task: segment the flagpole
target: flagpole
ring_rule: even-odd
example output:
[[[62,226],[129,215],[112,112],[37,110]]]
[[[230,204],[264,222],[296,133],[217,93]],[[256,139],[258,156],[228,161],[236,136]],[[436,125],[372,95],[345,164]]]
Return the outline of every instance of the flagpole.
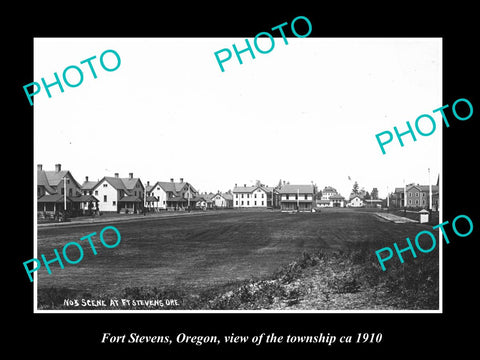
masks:
[[[66,195],[67,191],[66,186],[66,177],[65,175],[63,179],[64,181],[64,211],[66,211],[67,207]]]
[[[429,190],[429,210],[432,210],[432,187],[430,177],[430,168],[428,168],[428,174]]]

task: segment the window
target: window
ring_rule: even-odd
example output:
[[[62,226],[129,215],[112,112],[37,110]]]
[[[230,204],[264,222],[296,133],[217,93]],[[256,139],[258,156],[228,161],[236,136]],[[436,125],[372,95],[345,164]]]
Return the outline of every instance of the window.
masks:
[[[116,201],[113,201],[112,204],[114,207],[116,205]]]
[[[262,207],[264,205],[264,201],[262,201]]]
[[[236,205],[238,205],[238,201],[236,201]]]
[[[134,192],[134,196],[137,196],[137,192],[135,190]]]
[[[244,205],[244,201],[242,199],[241,203],[242,207]]]
[[[419,195],[418,191],[416,194],[415,192],[415,196],[418,197]]]
[[[95,195],[99,196],[98,195],[98,190],[95,190]]]
[[[417,200],[415,200],[415,204],[418,204],[420,202]]]
[[[64,188],[61,188],[61,195],[64,195]]]
[[[107,202],[107,195],[104,195],[104,202]]]
[[[249,205],[249,201],[247,201],[247,207]]]
[[[257,204],[256,199],[254,202],[255,207]]]
[[[262,198],[264,198],[264,194],[262,192]]]
[[[104,183],[103,186],[104,188],[109,186],[107,185],[109,184]]]
[[[290,195],[286,194],[286,200],[289,200],[289,196]]]
[[[256,195],[258,194],[254,194],[254,198],[258,197]]]
[[[241,198],[244,198],[244,194],[241,194]],[[242,203],[243,205],[243,202]]]
[[[411,204],[412,204],[412,200],[409,200],[408,203]]]
[[[308,195],[306,193],[304,197],[305,199],[306,201],[308,199]]]
[[[238,194],[235,194],[235,197],[238,198]]]
[[[72,188],[69,188],[69,196],[72,196]]]

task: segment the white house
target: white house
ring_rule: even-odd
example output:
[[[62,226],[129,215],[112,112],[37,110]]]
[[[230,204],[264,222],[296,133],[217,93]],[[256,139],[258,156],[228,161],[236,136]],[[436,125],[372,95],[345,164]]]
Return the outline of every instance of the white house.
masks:
[[[233,207],[233,195],[229,192],[223,193],[219,192],[213,196],[212,199],[212,206],[218,208],[229,208]]]
[[[267,188],[262,186],[246,186],[246,183],[243,187],[239,186],[235,186],[232,192],[233,194],[233,208],[266,208],[268,205],[268,200],[270,199],[269,192]]]
[[[132,173],[130,173],[128,178],[120,178],[117,172],[114,177],[103,177],[92,189],[93,194],[99,201],[98,206],[100,211],[105,212],[128,212],[132,213],[137,212],[142,208],[144,199],[144,188],[139,178],[134,178]]]
[[[348,206],[351,207],[362,207],[364,206],[364,202],[361,196],[357,195],[354,195],[349,201]]]
[[[316,200],[316,206],[319,207],[344,207],[345,205],[345,198],[338,193],[336,189],[330,186],[327,186],[323,189],[321,198]]]
[[[146,205],[154,209],[183,209],[189,207],[195,207],[195,200],[198,194],[198,193],[192,185],[180,178],[180,182],[175,182],[172,177],[169,182],[158,181],[151,187],[148,182],[147,195],[151,201]]]

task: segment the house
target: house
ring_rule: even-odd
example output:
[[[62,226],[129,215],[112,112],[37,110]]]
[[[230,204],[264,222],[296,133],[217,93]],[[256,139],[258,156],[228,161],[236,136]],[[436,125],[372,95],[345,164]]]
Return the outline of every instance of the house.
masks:
[[[301,211],[311,211],[313,207],[315,191],[314,185],[310,184],[306,185],[297,185],[285,184],[279,189],[280,201],[280,207],[282,211],[290,211],[294,210]]]
[[[243,187],[236,184],[232,192],[233,194],[233,208],[267,208],[273,199],[273,189],[265,186],[247,186],[245,183]]]
[[[95,207],[98,199],[88,194],[83,196],[81,186],[74,178],[70,171],[61,169],[61,164],[56,164],[54,171],[44,171],[42,164],[37,164],[37,209],[39,216],[44,216],[47,214],[55,214],[59,212],[68,211],[72,214],[76,215],[80,215]]]
[[[232,208],[233,206],[233,196],[231,192],[229,192],[223,193],[219,191],[211,198],[212,202],[212,206],[215,208]]]
[[[170,182],[158,181],[153,186],[148,185],[147,197],[151,200],[151,207],[156,210],[163,209],[178,210],[195,207],[196,206],[196,202],[201,200],[197,198],[198,192],[190,183],[186,182],[181,177],[179,182],[175,182],[171,177]]]
[[[315,202],[317,207],[344,207],[345,205],[345,198],[338,193],[336,189],[330,186],[327,186],[322,190],[320,199],[317,198]]]
[[[363,207],[365,206],[364,201],[364,196],[360,194],[352,194],[349,200],[348,205],[350,207]]]
[[[411,208],[429,208],[429,195],[430,189],[429,185],[421,185],[412,183],[407,185],[405,187],[396,187],[394,193],[390,195],[390,206],[398,208],[404,207]],[[432,185],[432,209],[437,212],[439,205],[439,185]]]
[[[94,196],[99,199],[99,210],[103,212],[137,213],[143,209],[144,199],[144,187],[140,179],[133,177],[133,173],[129,173],[129,178],[120,178],[117,172],[114,177],[110,177],[106,176],[99,180],[91,190]]]
[[[194,198],[192,200],[195,204],[195,208],[206,210],[206,209],[210,209],[213,207],[213,203],[212,199],[216,195],[212,193],[205,193],[203,194],[199,194]]]

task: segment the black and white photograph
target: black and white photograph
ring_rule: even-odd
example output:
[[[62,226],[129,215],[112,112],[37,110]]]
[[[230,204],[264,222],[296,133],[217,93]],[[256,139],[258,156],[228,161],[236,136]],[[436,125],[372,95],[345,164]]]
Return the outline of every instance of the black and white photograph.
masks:
[[[42,89],[34,96],[37,259],[28,266],[36,280],[36,311],[440,311],[440,230],[431,227],[441,222],[442,124],[442,96],[442,41],[438,38],[346,38],[272,37],[264,34],[253,41],[240,38],[40,38],[34,40],[34,76]],[[456,105],[461,116],[468,116],[468,102]],[[293,24],[304,24],[304,32],[312,24],[301,17]],[[415,236],[420,232],[430,230],[432,235]],[[257,51],[274,48],[267,55]]]

